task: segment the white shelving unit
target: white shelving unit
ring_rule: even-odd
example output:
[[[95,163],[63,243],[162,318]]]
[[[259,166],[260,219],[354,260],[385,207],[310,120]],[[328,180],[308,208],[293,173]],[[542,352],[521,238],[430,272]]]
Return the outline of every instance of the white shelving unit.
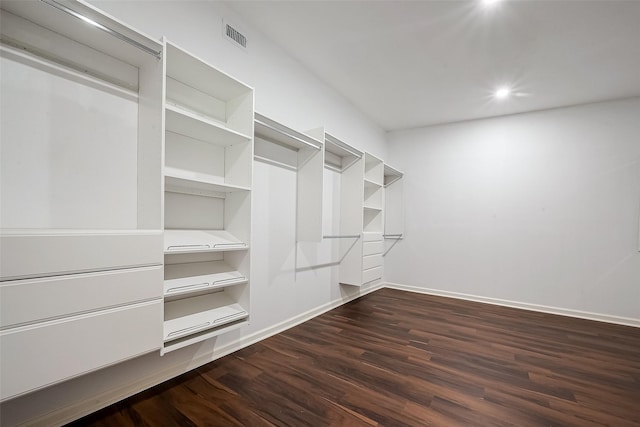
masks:
[[[164,216],[164,252],[165,256],[163,353],[207,339],[246,324],[249,316],[249,277],[253,143],[253,89],[220,71],[168,41],[164,39],[166,84],[165,115]]]
[[[385,240],[395,241],[400,240],[404,237],[404,209],[403,186],[403,173],[385,163],[384,168],[384,236]]]
[[[324,234],[323,239],[338,239],[340,265],[339,270],[339,284],[361,285],[362,276],[363,224],[363,208],[364,188],[363,184],[364,170],[364,153],[358,150],[326,132],[321,128],[309,132],[317,137],[321,137],[324,141],[325,153],[325,168],[329,171],[340,174],[340,188],[339,193],[340,201],[338,233]]]
[[[381,279],[383,274],[382,250],[383,234],[383,183],[384,165],[383,161],[368,153],[364,153],[364,177],[363,182],[364,188],[363,211],[363,228],[364,236],[363,241],[361,285],[377,280]]]
[[[83,1],[60,2],[3,1],[0,5],[0,94],[0,207],[0,352],[1,401],[161,348],[162,328],[158,321],[162,312],[162,150],[162,44],[108,16]]]
[[[261,161],[297,171],[296,218],[296,240],[320,242],[322,238],[322,202],[324,157],[323,140],[299,132],[257,113],[255,113],[255,159]]]

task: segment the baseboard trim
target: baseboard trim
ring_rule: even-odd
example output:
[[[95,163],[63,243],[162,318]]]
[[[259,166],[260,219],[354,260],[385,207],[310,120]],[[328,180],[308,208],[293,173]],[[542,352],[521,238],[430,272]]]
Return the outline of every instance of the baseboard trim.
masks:
[[[577,318],[635,327],[640,327],[640,319],[636,319],[582,311],[527,303],[487,297],[448,291],[419,287],[395,283],[386,282],[383,287],[411,292],[466,300],[521,309]]]
[[[17,426],[60,426],[68,423],[90,414],[119,401],[213,361],[225,356],[305,322],[315,317],[365,295],[385,287],[383,283],[378,283],[364,288],[357,288],[358,292],[348,296],[344,296],[312,309],[277,324],[261,330],[214,350],[214,352],[201,355],[191,360],[187,366],[183,363],[173,365],[153,374],[139,379],[132,383],[117,389],[113,389],[98,395],[93,396],[89,399],[71,404],[35,418],[25,421]]]

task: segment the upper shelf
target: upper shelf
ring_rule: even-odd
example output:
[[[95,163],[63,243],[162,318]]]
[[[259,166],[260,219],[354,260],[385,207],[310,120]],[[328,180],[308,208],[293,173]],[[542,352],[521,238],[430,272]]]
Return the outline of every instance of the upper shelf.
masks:
[[[327,133],[324,133],[325,147],[325,165],[328,167],[340,172],[344,171],[350,166],[363,157],[364,153],[347,144],[335,137]]]
[[[255,135],[270,142],[297,150],[304,148],[312,148],[318,150],[322,149],[323,142],[314,138],[294,130],[262,115],[255,112]]]
[[[403,177],[403,173],[392,167],[386,164],[384,166],[384,185],[385,187],[394,182],[402,178]]]
[[[139,67],[151,58],[160,59],[162,52],[162,44],[116,19],[107,15],[84,1],[72,0],[43,0],[39,1],[3,0],[1,4],[1,8],[13,14],[24,18],[40,26],[79,42],[94,49],[132,65]]]
[[[227,146],[242,142],[250,141],[251,137],[231,129],[209,118],[197,114],[171,104],[166,104],[166,130],[172,132],[183,135],[206,142],[222,146]]]
[[[239,81],[225,73],[213,67],[197,57],[187,52],[171,42],[165,40],[167,57],[166,68],[166,72],[167,76],[184,83],[197,90],[222,101],[226,102],[234,99],[253,91],[251,87]]]

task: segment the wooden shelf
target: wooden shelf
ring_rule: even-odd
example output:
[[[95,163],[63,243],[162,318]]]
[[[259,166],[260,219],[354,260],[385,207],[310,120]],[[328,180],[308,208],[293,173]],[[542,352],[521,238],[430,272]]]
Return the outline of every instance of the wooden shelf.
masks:
[[[164,270],[164,297],[183,296],[190,293],[204,291],[247,283],[249,279],[223,261],[209,261],[207,262],[200,262],[176,264],[166,264]]]
[[[249,245],[225,230],[174,230],[170,229],[164,232],[164,254],[183,253],[213,252],[243,250],[249,249]]]
[[[250,191],[250,188],[221,182],[223,178],[211,175],[170,167],[165,167],[164,171],[165,179],[165,190],[177,192],[189,192],[189,190],[200,190],[206,192],[213,192],[224,193],[240,191]]]
[[[234,301],[223,292],[210,294],[168,302],[164,306],[164,332],[163,336],[164,342],[180,338],[206,330],[218,327],[248,317],[248,313],[241,305]]]
[[[206,142],[222,146],[227,146],[249,141],[253,138],[249,136],[228,128],[223,124],[209,117],[203,116],[172,104],[165,104],[166,116],[166,130],[172,132],[183,135]]]

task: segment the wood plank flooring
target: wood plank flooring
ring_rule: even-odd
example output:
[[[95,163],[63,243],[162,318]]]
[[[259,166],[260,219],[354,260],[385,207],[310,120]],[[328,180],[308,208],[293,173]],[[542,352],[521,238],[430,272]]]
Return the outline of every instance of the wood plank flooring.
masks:
[[[640,329],[388,289],[382,289],[256,344],[102,410],[76,422],[73,426],[444,426],[567,426],[584,427],[607,426],[623,427],[640,426]]]

